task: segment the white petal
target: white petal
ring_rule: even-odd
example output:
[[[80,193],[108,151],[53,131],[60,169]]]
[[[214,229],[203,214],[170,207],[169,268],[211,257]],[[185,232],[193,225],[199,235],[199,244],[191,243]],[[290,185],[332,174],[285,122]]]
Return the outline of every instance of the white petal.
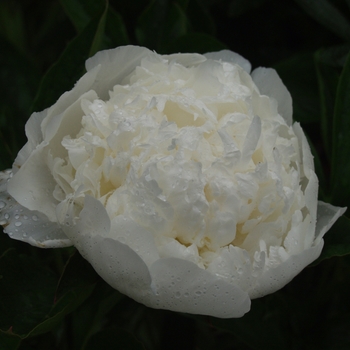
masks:
[[[145,263],[149,266],[159,258],[159,254],[154,241],[154,237],[150,231],[138,225],[133,219],[122,216],[119,216],[112,221],[111,233],[110,234],[113,239],[117,239],[121,242],[127,245],[135,251],[142,258]]]
[[[48,166],[45,160],[47,156],[45,150],[42,148],[34,151],[29,158],[12,178],[8,184],[8,192],[18,203],[32,211],[36,210],[46,215],[50,221],[55,222],[56,218],[55,208],[58,203],[54,198],[52,194],[55,188],[56,183]]]
[[[166,259],[160,259],[151,266],[150,271],[152,278],[152,287],[155,292],[156,297],[152,307],[169,309],[175,311],[214,316],[222,318],[240,317],[250,310],[250,300],[246,292],[245,292],[237,286],[230,285],[221,279],[190,262],[182,259],[170,258]]]
[[[19,152],[14,162],[13,167],[14,174],[24,163],[35,149],[43,140],[43,136],[41,128],[41,124],[43,120],[47,115],[48,109],[38,113],[33,113],[27,122],[25,128],[26,134],[28,141],[24,146]]]
[[[95,82],[93,88],[101,99],[108,99],[109,95],[108,94],[110,90],[112,90],[115,85],[120,84],[127,76],[133,72],[135,68],[141,64],[141,60],[146,57],[158,56],[157,54],[143,47],[133,46],[122,46],[115,49],[100,51],[86,61],[86,68],[88,72],[92,70],[96,67],[99,67],[99,71]]]
[[[4,232],[14,239],[23,241],[40,248],[55,248],[71,246],[72,242],[67,237],[56,223],[49,221],[47,217],[38,211],[32,211],[22,206],[18,203],[7,193],[6,188],[7,179],[9,178],[11,172],[0,172],[0,224],[4,226]]]
[[[168,59],[169,61],[173,61],[186,67],[190,67],[195,66],[205,61],[205,59],[203,55],[192,53],[194,54],[184,53],[186,54],[180,53],[176,53],[174,54],[169,55],[165,55],[161,56],[165,59]]]
[[[229,50],[220,50],[222,51],[214,52],[210,52],[203,55],[208,59],[216,60],[220,60],[222,61],[236,64],[240,66],[249,74],[251,70],[251,66],[250,62],[240,55],[236,53]]]
[[[304,251],[300,254],[291,256],[285,261],[281,263],[277,267],[268,269],[257,279],[256,284],[253,290],[249,291],[249,294],[252,299],[264,296],[265,295],[270,294],[282,288],[288,283],[308,265],[312,262],[317,259],[321,252],[323,247],[323,239],[317,245],[310,248]]]
[[[302,160],[303,170],[307,178],[310,178],[310,171],[311,169],[313,173],[314,171],[314,158],[312,154],[306,137],[299,123],[297,123],[297,122],[293,124],[293,128],[294,132],[298,138],[299,142],[300,151]]]
[[[317,217],[316,227],[315,234],[315,244],[317,244],[322,238],[326,232],[330,229],[337,219],[345,213],[347,209],[346,207],[344,208],[334,206],[328,203],[323,202],[318,200]]]
[[[31,210],[36,210],[41,212],[47,216],[49,220],[55,222],[56,218],[55,208],[58,203],[53,194],[57,183],[52,175],[52,171],[48,166],[48,148],[54,157],[59,156],[64,158],[67,152],[61,144],[63,137],[68,135],[75,136],[81,128],[81,118],[83,114],[81,107],[81,100],[88,98],[93,99],[97,97],[93,91],[89,91],[82,95],[62,113],[58,115],[45,125],[45,141],[38,145],[26,161],[11,179],[8,185],[8,192],[22,205]]]
[[[254,82],[260,90],[260,93],[276,99],[278,106],[278,111],[280,115],[284,118],[288,125],[292,125],[292,118],[293,114],[292,101],[291,95],[274,69],[268,68],[259,67],[253,71],[251,75]]]

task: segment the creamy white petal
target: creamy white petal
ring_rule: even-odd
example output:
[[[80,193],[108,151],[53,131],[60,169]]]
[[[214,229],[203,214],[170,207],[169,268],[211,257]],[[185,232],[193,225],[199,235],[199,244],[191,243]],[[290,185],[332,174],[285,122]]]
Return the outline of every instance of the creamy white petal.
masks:
[[[251,299],[261,297],[265,295],[270,294],[282,288],[288,283],[308,265],[316,259],[317,259],[321,252],[323,247],[323,240],[316,245],[310,248],[297,255],[292,255],[285,261],[281,263],[276,267],[270,268],[265,271],[261,276],[257,278],[255,287],[248,292]]]
[[[250,310],[250,300],[246,292],[237,286],[231,285],[214,275],[200,268],[193,263],[182,259],[170,258],[166,259],[160,259],[151,266],[150,270],[152,281],[152,288],[155,294],[155,301],[151,306],[169,309],[174,311],[208,315],[223,318],[240,317]]]
[[[339,217],[343,215],[347,211],[347,207],[343,208],[334,206],[328,203],[323,202],[318,200],[317,214],[317,218],[315,236],[316,237],[315,244],[318,244],[324,235],[333,225]]]
[[[24,163],[30,156],[31,154],[36,148],[43,140],[43,136],[41,126],[42,122],[47,115],[48,109],[38,113],[33,113],[27,122],[25,128],[26,135],[28,139],[28,141],[24,146],[19,152],[14,162],[13,167],[13,173],[16,173],[17,171]]]
[[[47,151],[42,148],[34,150],[30,157],[10,180],[7,187],[8,192],[18,203],[32,211],[39,211],[48,217],[49,221],[56,222],[56,214],[55,209],[58,202],[53,196],[53,192],[55,188],[56,183],[46,161],[47,155]]]
[[[11,172],[0,172],[0,223],[4,228],[4,232],[8,234],[11,238],[25,242],[37,247],[44,248],[55,248],[71,246],[72,242],[67,237],[56,223],[49,221],[47,217],[38,211],[32,211],[21,205],[12,198],[6,191],[7,181],[11,177]]]
[[[288,125],[292,125],[292,118],[293,112],[291,95],[274,69],[268,68],[259,67],[254,70],[251,74],[254,82],[259,89],[260,93],[276,99],[278,104],[278,111],[280,115],[284,118]]]
[[[99,97],[106,100],[109,96],[108,93],[117,84],[121,84],[125,78],[133,72],[137,66],[139,66],[143,58],[148,57],[150,58],[159,56],[150,50],[143,47],[133,46],[124,46],[114,49],[100,51],[86,61],[86,70],[89,72],[98,67],[99,70],[95,81],[93,85],[93,90],[95,90]]]
[[[222,51],[214,52],[210,52],[203,55],[208,59],[217,60],[222,60],[223,62],[227,62],[236,64],[243,68],[247,73],[251,73],[251,66],[250,62],[240,55],[236,53],[229,50],[220,50]]]

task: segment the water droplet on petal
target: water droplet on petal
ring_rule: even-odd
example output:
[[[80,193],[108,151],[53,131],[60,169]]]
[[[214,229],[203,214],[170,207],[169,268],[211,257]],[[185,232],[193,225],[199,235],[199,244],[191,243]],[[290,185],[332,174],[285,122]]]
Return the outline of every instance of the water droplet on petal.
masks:
[[[7,221],[10,217],[10,216],[7,212],[4,216],[4,217]]]
[[[35,215],[33,215],[32,218],[34,221],[38,221],[38,217]]]
[[[6,205],[6,203],[2,201],[0,201],[0,210],[4,208]]]
[[[17,227],[21,226],[22,224],[22,222],[18,221],[16,221],[14,225]]]
[[[20,216],[17,214],[13,217],[17,220],[18,220]]]

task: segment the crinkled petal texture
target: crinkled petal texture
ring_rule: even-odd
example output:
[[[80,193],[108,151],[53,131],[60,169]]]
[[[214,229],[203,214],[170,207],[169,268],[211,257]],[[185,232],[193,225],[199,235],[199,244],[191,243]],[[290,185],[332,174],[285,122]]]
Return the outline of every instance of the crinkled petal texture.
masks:
[[[292,99],[274,69],[257,68],[250,76],[250,63],[239,55],[226,50],[205,55],[189,54],[159,55],[144,48],[128,46],[100,52],[86,62],[87,73],[49,109],[32,115],[26,126],[28,142],[18,154],[11,173],[3,173],[1,179],[0,220],[9,236],[43,247],[55,247],[73,244],[110,285],[149,307],[221,317],[240,317],[249,310],[251,299],[279,290],[307,265],[318,257],[323,245],[322,236],[345,210],[317,201],[318,181],[313,168],[313,159],[305,135],[298,124],[292,125]]]

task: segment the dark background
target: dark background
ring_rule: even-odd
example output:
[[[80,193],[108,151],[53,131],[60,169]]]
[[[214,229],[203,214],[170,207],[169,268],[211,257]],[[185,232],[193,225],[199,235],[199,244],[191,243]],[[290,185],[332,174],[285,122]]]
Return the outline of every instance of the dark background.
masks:
[[[254,68],[260,66],[275,67],[293,96],[294,120],[301,122],[310,140],[320,183],[319,199],[341,206],[350,206],[350,63],[348,57],[350,45],[350,1],[344,0],[154,0],[105,1],[99,0],[1,0],[0,6],[0,169],[10,168],[18,150],[25,144],[24,126],[31,113],[50,107],[64,91],[69,90],[84,72],[84,61],[99,50],[127,44],[143,45],[160,53],[217,51],[226,48],[237,52],[249,60]],[[223,320],[211,317],[181,314],[168,311],[149,309],[118,293],[101,280],[74,248],[43,250],[10,239],[4,234],[0,234],[0,350],[59,349],[202,349],[350,349],[350,231],[350,220],[343,216],[325,236],[325,247],[320,258],[280,291],[252,302],[252,310],[242,318]]]

